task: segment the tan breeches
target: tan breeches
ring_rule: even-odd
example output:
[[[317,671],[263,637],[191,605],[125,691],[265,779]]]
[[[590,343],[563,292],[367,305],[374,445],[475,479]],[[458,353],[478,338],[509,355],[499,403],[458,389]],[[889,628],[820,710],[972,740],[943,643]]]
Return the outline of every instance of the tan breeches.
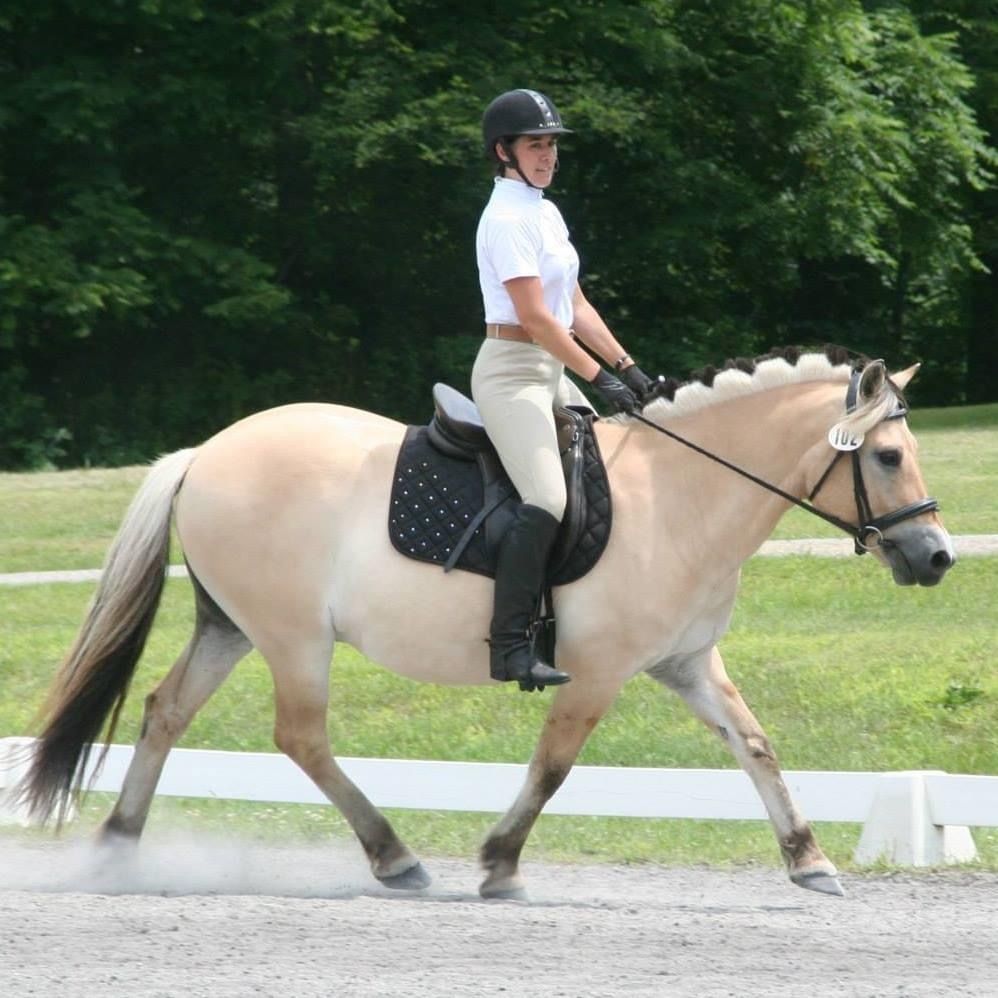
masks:
[[[544,509],[560,520],[565,511],[566,491],[553,414],[553,407],[570,404],[588,406],[585,396],[564,374],[564,366],[543,348],[532,344],[487,338],[482,344],[473,367],[471,381],[472,395],[481,413],[485,427],[513,484],[524,502]]]

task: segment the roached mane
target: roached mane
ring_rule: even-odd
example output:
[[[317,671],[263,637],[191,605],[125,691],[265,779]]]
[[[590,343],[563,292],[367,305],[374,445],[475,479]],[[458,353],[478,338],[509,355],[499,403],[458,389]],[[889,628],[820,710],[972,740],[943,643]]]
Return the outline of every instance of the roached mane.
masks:
[[[741,358],[730,360],[721,368],[708,367],[696,372],[685,382],[669,378],[657,388],[653,398],[645,407],[646,416],[660,422],[691,414],[730,399],[755,393],[784,385],[823,380],[848,381],[852,372],[868,363],[868,358],[855,354],[840,346],[828,345],[821,352],[805,350],[799,347],[781,347],[754,359]]]

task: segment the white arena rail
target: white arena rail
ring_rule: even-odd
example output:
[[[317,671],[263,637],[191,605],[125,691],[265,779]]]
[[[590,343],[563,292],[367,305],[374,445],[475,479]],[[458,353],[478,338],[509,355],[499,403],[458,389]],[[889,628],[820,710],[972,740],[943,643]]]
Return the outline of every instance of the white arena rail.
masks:
[[[926,866],[973,860],[977,854],[968,826],[998,826],[998,777],[955,775],[934,771],[886,773],[858,772],[786,771],[785,779],[802,812],[812,821],[863,823],[863,832],[854,858],[861,864],[883,860],[903,866]],[[762,820],[767,816],[750,779],[740,770],[668,769],[576,766],[544,811],[551,814],[661,818]],[[516,795],[525,777],[526,765],[512,764],[338,757],[339,764],[377,806],[414,809],[504,812]],[[281,754],[175,749],[169,755],[156,792],[166,796],[327,805],[327,800],[290,760]],[[4,788],[12,786],[23,773],[33,740],[27,738],[0,738],[0,823],[27,823],[24,814],[9,802],[3,806]],[[92,790],[118,792],[133,751],[130,746],[112,745]]]

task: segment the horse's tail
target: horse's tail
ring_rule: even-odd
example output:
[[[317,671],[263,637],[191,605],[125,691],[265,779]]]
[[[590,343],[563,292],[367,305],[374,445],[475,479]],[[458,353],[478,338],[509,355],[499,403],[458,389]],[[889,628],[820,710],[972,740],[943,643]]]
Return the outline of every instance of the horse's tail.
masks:
[[[134,670],[140,657],[160,601],[168,567],[173,500],[193,460],[197,449],[187,449],[164,456],[152,467],[132,501],[105,560],[100,581],[83,624],[54,681],[38,722],[41,732],[33,747],[29,769],[15,792],[34,818],[43,823],[54,815],[61,824],[73,799],[79,796],[90,752],[110,714],[111,718],[105,742],[111,742]],[[106,746],[98,762],[98,769],[107,751]]]

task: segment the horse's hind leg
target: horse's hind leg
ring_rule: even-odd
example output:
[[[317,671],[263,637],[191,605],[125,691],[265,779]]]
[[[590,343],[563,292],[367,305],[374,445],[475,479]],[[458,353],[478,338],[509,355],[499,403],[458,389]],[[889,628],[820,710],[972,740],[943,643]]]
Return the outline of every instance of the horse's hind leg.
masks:
[[[271,667],[274,680],[276,705],[275,744],[295,762],[341,812],[357,836],[368,857],[373,875],[386,886],[397,889],[414,890],[428,886],[430,878],[415,855],[399,840],[391,825],[340,768],[331,754],[327,725],[329,664],[332,656],[333,638],[331,628],[327,625],[309,640],[306,627],[282,640],[267,639],[257,645]]]
[[[197,598],[197,613],[195,630],[187,646],[158,687],[147,697],[141,733],[115,806],[101,828],[101,838],[108,842],[123,838],[137,840],[145,824],[155,789],[168,753],[187,727],[196,713],[227,677],[237,662],[252,649],[251,643],[217,606],[194,579]]]
[[[792,881],[800,886],[833,895],[842,895],[835,867],[820,848],[809,824],[799,812],[783,779],[775,753],[763,729],[726,673],[719,651],[715,647],[686,659],[682,663],[668,662],[649,670],[650,675],[676,691],[707,726],[725,740],[739,763],[752,780],[767,810]]]

